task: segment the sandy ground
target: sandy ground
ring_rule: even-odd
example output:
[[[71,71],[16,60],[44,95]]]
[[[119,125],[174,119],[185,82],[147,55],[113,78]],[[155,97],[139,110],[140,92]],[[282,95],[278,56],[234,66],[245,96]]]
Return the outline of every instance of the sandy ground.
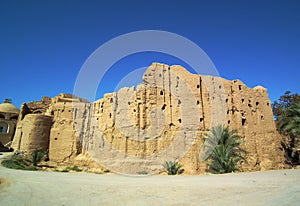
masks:
[[[300,169],[273,171],[219,175],[177,176],[128,176],[112,174],[69,173],[25,171],[14,170],[0,167],[0,177],[2,186],[0,186],[0,205],[67,205],[158,205],[299,205],[300,199]]]

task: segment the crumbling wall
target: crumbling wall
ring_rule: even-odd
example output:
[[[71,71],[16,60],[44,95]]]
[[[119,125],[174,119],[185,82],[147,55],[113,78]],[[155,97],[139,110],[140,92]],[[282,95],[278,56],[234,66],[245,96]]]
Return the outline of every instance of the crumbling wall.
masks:
[[[30,111],[30,113],[38,113],[45,114],[46,111],[50,105],[52,100],[51,99],[50,97],[44,96],[43,96],[41,101],[39,101],[29,102],[27,105]]]
[[[283,154],[280,143],[280,137],[276,130],[271,109],[271,104],[266,89],[259,87],[252,89],[248,88],[239,80],[231,81],[216,77],[195,75],[190,73],[180,66],[171,66],[155,63],[144,73],[143,84],[135,88],[123,88],[117,92],[105,95],[103,99],[94,102],[86,114],[87,119],[84,124],[79,123],[83,137],[83,150],[87,152],[100,163],[119,172],[135,173],[139,170],[145,170],[151,173],[159,171],[162,161],[179,159],[184,166],[185,172],[194,174],[204,172],[206,168],[206,162],[201,160],[200,148],[205,141],[205,134],[211,127],[220,124],[229,125],[231,129],[237,129],[244,141],[243,146],[248,152],[247,159],[249,163],[240,165],[246,171],[283,168]]]
[[[47,151],[49,146],[49,136],[50,130],[52,123],[52,117],[50,116],[45,115],[41,114],[27,114],[22,120],[18,122],[17,127],[16,133],[13,140],[12,146],[15,150],[19,150],[24,151],[28,154],[32,154],[36,149],[44,151]]]
[[[72,162],[77,155],[81,153],[81,146],[80,135],[82,134],[77,134],[74,124],[76,124],[73,117],[76,111],[76,107],[73,105],[77,103],[85,105],[87,101],[70,94],[60,94],[52,99],[49,107],[45,113],[53,117],[53,124],[50,133],[49,156],[49,160],[56,162]]]
[[[283,154],[280,142],[281,142],[281,137],[277,131],[274,120],[270,101],[266,89],[260,86],[255,87],[254,89],[250,89],[239,80],[235,80],[227,83],[227,103],[227,123],[231,128],[236,129],[243,138],[243,146],[249,153],[247,157],[248,164],[243,165],[243,168],[248,171],[253,171],[271,169],[277,169],[282,167],[283,159]]]
[[[211,127],[220,124],[228,125],[232,129],[237,129],[243,140],[242,147],[248,151],[247,159],[249,163],[240,165],[246,171],[254,171],[270,169],[278,169],[283,167],[284,157],[280,142],[281,138],[276,129],[267,90],[260,86],[250,89],[239,80],[229,81],[219,77],[205,76],[190,73],[181,66],[171,66],[155,63],[148,68],[143,77],[143,83],[135,88],[123,88],[116,92],[108,94],[93,103],[89,103],[85,100],[68,94],[61,94],[54,98],[42,100],[46,103],[32,103],[29,109],[52,117],[52,124],[49,134],[49,157],[51,161],[72,163],[80,153],[87,157],[91,158],[103,166],[116,172],[133,173],[144,171],[151,173],[158,173],[162,168],[162,163],[167,160],[179,160],[184,166],[185,173],[192,174],[204,173],[207,166],[205,159],[209,153],[201,149],[205,142],[205,135]],[[23,135],[24,131],[36,128],[43,124],[34,124],[29,121],[24,121],[29,114],[24,112],[24,119],[18,124],[14,142],[19,142],[16,147],[26,149],[22,144],[32,137]]]
[[[27,153],[31,153],[35,149],[39,149],[48,150],[49,159],[54,162],[72,162],[75,157],[81,152],[81,144],[79,141],[79,135],[75,135],[73,116],[73,102],[87,102],[87,101],[69,94],[61,94],[53,98],[43,97],[43,101],[37,101],[22,105],[15,135],[12,146],[16,150],[21,150]]]

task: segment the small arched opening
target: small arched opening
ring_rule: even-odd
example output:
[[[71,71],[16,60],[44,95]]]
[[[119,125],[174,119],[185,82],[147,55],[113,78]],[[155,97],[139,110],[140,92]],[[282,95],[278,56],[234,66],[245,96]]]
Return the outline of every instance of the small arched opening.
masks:
[[[0,122],[0,134],[4,134],[9,133],[9,125],[5,122]]]

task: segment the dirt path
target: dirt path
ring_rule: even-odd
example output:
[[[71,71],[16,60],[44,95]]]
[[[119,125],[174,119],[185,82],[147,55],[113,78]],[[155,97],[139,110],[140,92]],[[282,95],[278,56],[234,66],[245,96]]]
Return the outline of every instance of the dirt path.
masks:
[[[9,179],[10,184],[0,189],[0,205],[99,205],[203,205],[298,205],[300,200],[300,170],[286,170],[246,173],[219,175],[177,176],[159,176],[133,177],[110,174],[99,175],[95,174],[24,171],[12,170],[4,168],[0,168],[0,178]]]

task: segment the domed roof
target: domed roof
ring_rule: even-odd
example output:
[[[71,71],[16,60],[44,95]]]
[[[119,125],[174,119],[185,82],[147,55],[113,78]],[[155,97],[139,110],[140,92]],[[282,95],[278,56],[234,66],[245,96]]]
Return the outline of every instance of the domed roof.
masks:
[[[1,104],[0,105],[0,112],[8,113],[12,113],[19,114],[19,109],[17,107],[10,103],[3,103]]]

